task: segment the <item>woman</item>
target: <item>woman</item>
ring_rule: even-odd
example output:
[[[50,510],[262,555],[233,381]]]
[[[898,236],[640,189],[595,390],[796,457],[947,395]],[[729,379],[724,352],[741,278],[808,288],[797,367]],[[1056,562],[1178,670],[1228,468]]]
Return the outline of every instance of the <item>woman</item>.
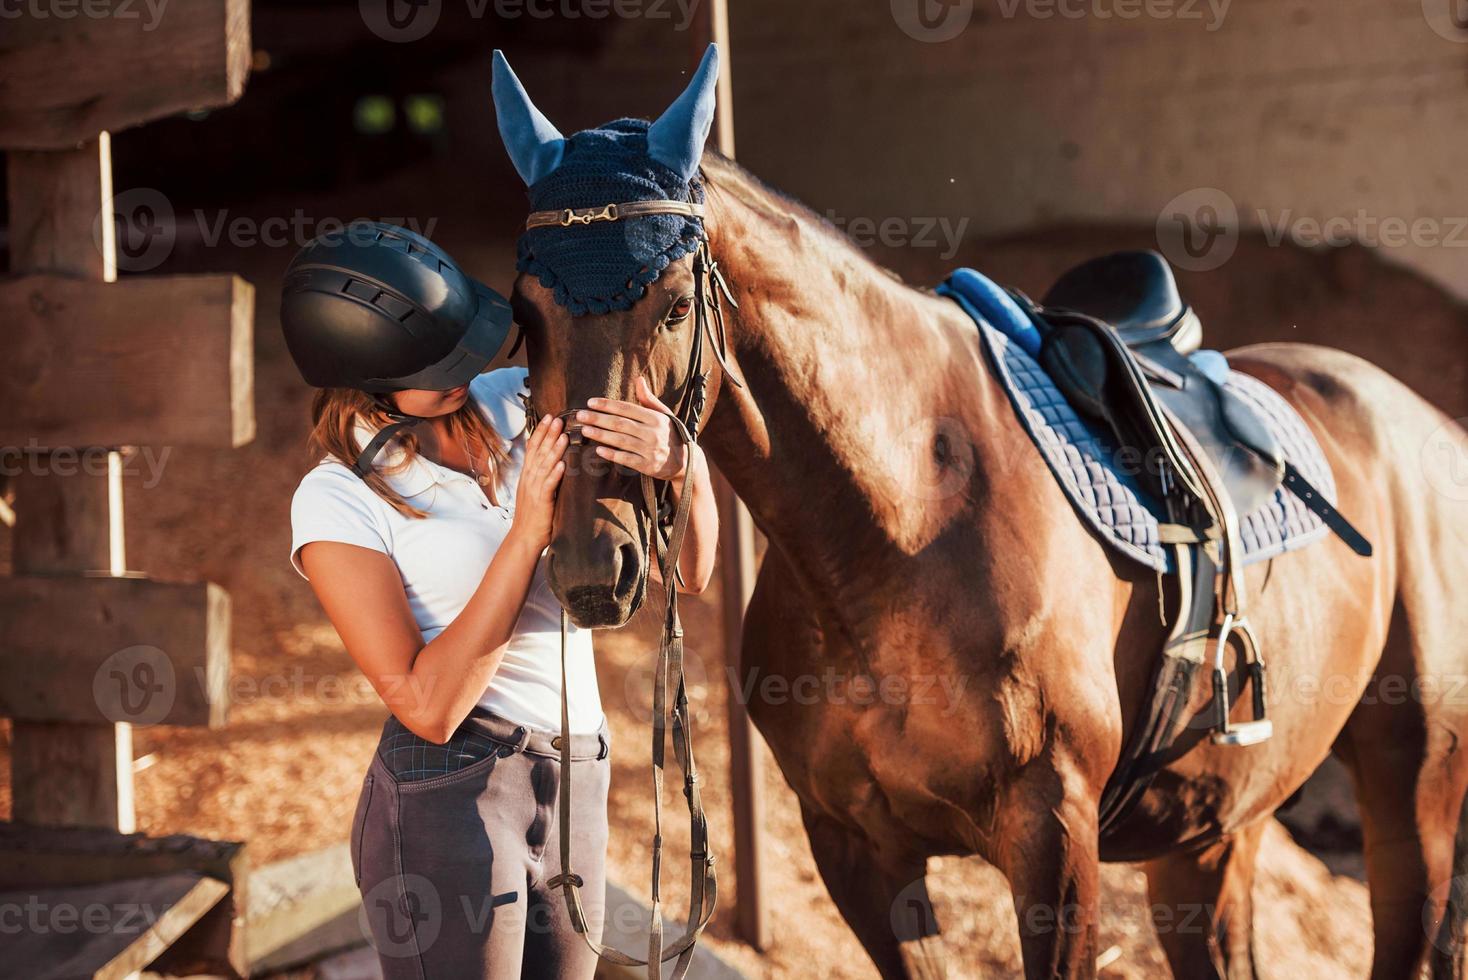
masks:
[[[423,237],[389,225],[359,223],[306,245],[286,273],[281,315],[288,347],[306,382],[317,386],[312,442],[323,458],[302,480],[292,502],[292,563],[308,580],[347,650],[391,711],[362,785],[351,832],[352,859],[369,932],[387,978],[592,977],[596,957],[573,930],[560,896],[544,886],[558,871],[556,798],[562,772],[554,737],[560,724],[560,608],[545,579],[544,564],[568,439],[559,420],[548,416],[526,436],[526,369],[513,367],[481,373],[502,347],[512,319],[504,299],[463,274],[447,255]],[[695,495],[680,566],[688,591],[701,591],[709,577],[717,519],[702,453],[684,447],[671,430],[665,408],[639,378],[639,405],[613,399],[577,417],[598,454],[683,488]],[[607,835],[608,734],[598,692],[589,631],[571,627],[567,639],[574,798],[573,843],[594,929],[600,930]]]

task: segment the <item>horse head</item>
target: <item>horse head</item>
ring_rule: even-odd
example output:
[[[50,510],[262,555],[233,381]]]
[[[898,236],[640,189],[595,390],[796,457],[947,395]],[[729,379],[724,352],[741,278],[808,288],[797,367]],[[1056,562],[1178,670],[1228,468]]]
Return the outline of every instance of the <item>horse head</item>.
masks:
[[[527,351],[534,413],[570,414],[596,396],[637,402],[635,379],[644,375],[654,393],[693,429],[704,406],[706,333],[721,358],[722,338],[710,336],[718,302],[707,294],[720,281],[708,253],[702,213],[704,190],[699,167],[714,111],[719,51],[711,45],[687,89],[656,122],[625,118],[566,137],[536,108],[501,53],[495,52],[493,90],[499,128],[510,158],[527,186],[532,213],[518,244],[517,279],[511,300]],[[645,597],[655,527],[636,472],[598,456],[572,439],[547,566],[549,583],[574,623],[583,627],[620,626],[630,618]],[[567,415],[568,431],[574,431],[574,415]]]

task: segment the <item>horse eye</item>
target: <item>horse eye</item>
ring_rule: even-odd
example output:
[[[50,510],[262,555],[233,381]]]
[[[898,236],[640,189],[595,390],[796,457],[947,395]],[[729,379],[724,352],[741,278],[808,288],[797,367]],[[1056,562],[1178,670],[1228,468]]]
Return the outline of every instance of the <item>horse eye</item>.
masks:
[[[667,318],[667,323],[676,323],[685,320],[691,314],[693,307],[693,299],[690,297],[683,297],[676,302],[670,311]]]

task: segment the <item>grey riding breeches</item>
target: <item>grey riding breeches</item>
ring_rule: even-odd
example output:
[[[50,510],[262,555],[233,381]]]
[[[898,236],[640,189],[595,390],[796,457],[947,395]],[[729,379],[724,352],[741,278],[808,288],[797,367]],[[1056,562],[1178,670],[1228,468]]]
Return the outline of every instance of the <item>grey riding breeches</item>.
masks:
[[[378,953],[385,980],[500,980],[593,977],[597,958],[573,928],[560,891],[544,884],[560,872],[557,802],[561,766],[554,732],[527,729],[476,708],[444,746],[420,738],[390,715],[362,784],[351,829],[351,861],[364,904],[358,921]],[[609,740],[605,720],[597,734],[572,735],[572,854],[593,939],[599,939],[604,915],[607,796],[610,775]]]

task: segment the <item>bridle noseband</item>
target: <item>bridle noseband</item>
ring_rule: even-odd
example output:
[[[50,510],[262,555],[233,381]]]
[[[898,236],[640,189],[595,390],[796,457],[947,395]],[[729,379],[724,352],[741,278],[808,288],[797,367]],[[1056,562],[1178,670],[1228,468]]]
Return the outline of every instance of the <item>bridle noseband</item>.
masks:
[[[677,609],[677,587],[682,581],[677,565],[690,514],[688,478],[692,474],[697,435],[705,406],[708,371],[704,369],[705,333],[726,378],[739,387],[744,386],[728,367],[726,356],[727,333],[720,299],[738,306],[711,252],[706,235],[694,251],[695,327],[687,372],[670,419],[689,452],[675,509],[666,500],[673,482],[641,475],[642,498],[652,527],[652,558],[658,565],[666,598],[664,621],[654,682],[652,757],[655,825],[652,866],[652,910],[647,960],[639,959],[595,941],[590,934],[578,891],[584,881],[571,870],[571,739],[567,690],[567,651],[568,613],[561,609],[561,711],[559,811],[559,839],[562,873],[547,881],[548,887],[561,887],[573,927],[599,957],[621,966],[647,966],[649,980],[661,980],[660,963],[676,958],[672,980],[683,980],[691,964],[693,951],[717,904],[717,882],[693,753],[684,670],[683,632]],[[661,812],[669,679],[674,680],[676,692],[671,709],[674,751],[684,775],[684,791],[690,819],[691,883],[688,928],[684,935],[664,948],[660,890],[662,832]],[[667,200],[610,204],[596,208],[535,212],[526,220],[526,229],[553,226],[566,228],[653,214],[676,214],[704,219],[706,210],[700,204]],[[583,445],[582,425],[572,420],[580,407],[571,407],[555,415],[565,420],[571,445]],[[527,412],[527,429],[532,432],[539,418],[530,396],[522,396]],[[510,353],[514,353],[524,336],[522,331]]]

